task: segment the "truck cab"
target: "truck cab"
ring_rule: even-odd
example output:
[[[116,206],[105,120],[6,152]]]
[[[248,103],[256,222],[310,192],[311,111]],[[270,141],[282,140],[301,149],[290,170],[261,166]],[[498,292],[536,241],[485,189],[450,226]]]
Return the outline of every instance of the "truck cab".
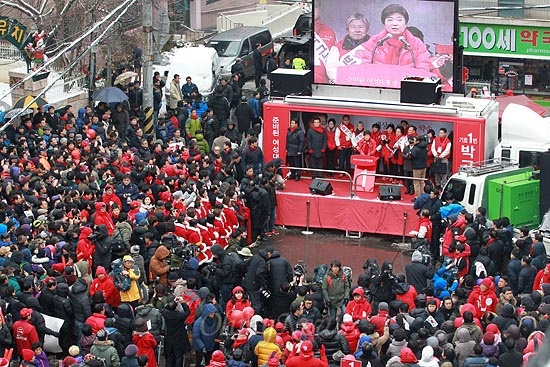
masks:
[[[519,167],[527,167],[531,166],[535,169],[540,168],[540,154],[550,151],[550,136],[547,132],[550,127],[550,118],[544,118],[531,109],[517,104],[511,104],[507,106],[502,115],[501,126],[501,138],[499,144],[495,147],[494,154],[494,159],[506,159],[518,162]]]
[[[442,195],[443,199],[450,194],[470,213],[475,213],[478,207],[483,207],[487,209],[487,219],[493,219],[507,216],[516,227],[526,225],[531,228],[537,227],[540,222],[539,202],[540,196],[540,183],[531,166],[520,168],[516,162],[508,160],[493,159],[488,161],[460,167],[457,173],[453,174],[447,182],[443,189]]]

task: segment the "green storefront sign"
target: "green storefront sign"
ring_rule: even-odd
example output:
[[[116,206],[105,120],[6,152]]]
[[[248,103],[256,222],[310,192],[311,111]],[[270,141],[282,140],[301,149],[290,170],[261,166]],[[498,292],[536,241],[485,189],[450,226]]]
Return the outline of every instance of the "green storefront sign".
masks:
[[[460,23],[460,43],[464,48],[464,54],[469,55],[521,58],[542,59],[546,59],[550,58],[550,28],[525,26],[486,24]]]

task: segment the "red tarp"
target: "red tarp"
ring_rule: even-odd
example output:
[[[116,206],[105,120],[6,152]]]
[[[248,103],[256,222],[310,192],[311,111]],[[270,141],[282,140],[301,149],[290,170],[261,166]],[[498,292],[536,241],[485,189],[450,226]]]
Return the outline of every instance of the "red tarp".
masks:
[[[508,104],[513,103],[525,106],[531,109],[543,117],[545,117],[549,114],[545,107],[539,105],[532,100],[528,97],[524,95],[519,95],[511,96],[503,95],[501,96],[497,96],[495,100],[499,102],[499,119],[502,119],[502,114]]]

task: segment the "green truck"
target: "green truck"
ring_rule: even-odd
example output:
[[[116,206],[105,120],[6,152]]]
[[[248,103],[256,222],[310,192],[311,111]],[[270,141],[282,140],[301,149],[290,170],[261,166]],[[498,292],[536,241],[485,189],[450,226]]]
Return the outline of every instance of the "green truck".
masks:
[[[514,227],[527,226],[531,229],[538,228],[541,222],[540,205],[540,186],[539,171],[534,171],[533,167],[518,168],[518,164],[511,161],[500,159],[494,159],[489,161],[479,163],[472,165],[460,167],[458,172],[451,176],[444,187],[442,197],[446,197],[447,193],[452,193],[453,197],[469,212],[475,213],[478,207],[485,207],[487,211],[487,218],[491,220],[505,216],[509,218]]]

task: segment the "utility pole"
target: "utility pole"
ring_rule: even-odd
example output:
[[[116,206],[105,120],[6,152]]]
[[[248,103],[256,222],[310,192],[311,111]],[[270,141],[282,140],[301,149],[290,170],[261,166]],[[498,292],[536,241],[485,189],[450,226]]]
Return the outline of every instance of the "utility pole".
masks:
[[[107,69],[105,81],[105,86],[107,87],[111,86],[112,68],[112,50],[111,45],[109,42],[107,45]]]
[[[143,26],[143,31],[146,36],[146,41],[143,66],[143,104],[145,116],[143,130],[145,134],[155,134],[153,101],[153,27],[152,12],[153,8],[152,4],[152,0],[142,0]]]

